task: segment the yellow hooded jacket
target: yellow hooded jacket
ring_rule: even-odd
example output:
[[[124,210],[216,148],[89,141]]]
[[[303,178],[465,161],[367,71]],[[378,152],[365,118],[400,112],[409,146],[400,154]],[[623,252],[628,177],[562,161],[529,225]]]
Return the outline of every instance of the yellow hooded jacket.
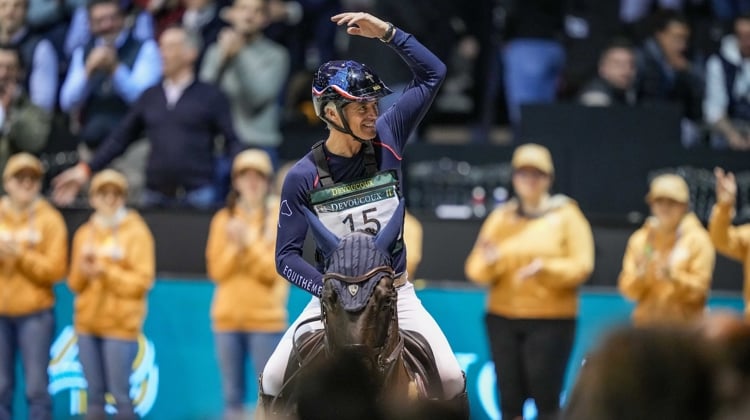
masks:
[[[630,236],[623,260],[623,266],[618,285],[623,295],[637,304],[632,315],[634,324],[641,325],[660,323],[682,323],[698,318],[704,313],[715,261],[715,253],[708,234],[694,213],[688,213],[680,223],[675,234],[671,235],[665,234],[655,228],[655,219],[651,218],[639,229]]]
[[[259,211],[249,215],[237,206],[234,217],[239,217],[246,223],[249,230],[254,231],[253,236],[259,239],[242,248],[228,238],[227,225],[231,218],[230,210],[225,208],[216,213],[211,223],[206,251],[207,269],[209,276],[216,284],[211,313],[214,330],[219,332],[242,331],[281,332],[287,327],[287,299],[289,291],[289,283],[276,273],[274,250],[277,230],[278,204],[269,204],[265,212]]]
[[[117,223],[103,223],[95,215],[78,229],[74,236],[71,269],[68,281],[69,288],[75,293],[74,323],[76,332],[95,336],[127,340],[135,340],[140,335],[147,312],[147,295],[154,283],[155,271],[155,254],[153,237],[146,223],[135,210],[124,210]],[[103,266],[102,274],[93,278],[86,277],[80,269],[84,256],[89,253]]]
[[[471,281],[489,286],[488,313],[513,318],[574,318],[578,313],[578,288],[592,272],[594,263],[594,243],[590,226],[575,201],[565,196],[557,195],[550,198],[548,211],[540,217],[532,218],[520,215],[518,201],[512,200],[492,212],[485,221],[480,231],[477,242],[465,263],[465,274]],[[533,276],[522,280],[518,275],[519,271],[536,259],[541,260],[541,269]],[[490,243],[498,252],[498,258],[493,261],[487,260],[482,243]]]
[[[743,292],[745,304],[745,313],[746,317],[750,317],[750,308],[747,303],[750,302],[750,224],[746,224],[739,226],[731,226],[734,209],[730,206],[718,204],[714,206],[709,225],[709,233],[713,244],[718,252],[728,257],[744,263],[744,281]]]
[[[23,316],[51,308],[55,305],[54,285],[62,280],[67,270],[68,247],[67,230],[63,217],[55,208],[42,198],[37,199],[28,212],[20,213],[12,210],[6,196],[0,203],[0,240],[15,240],[21,248],[20,256],[10,260],[0,260],[0,316]]]

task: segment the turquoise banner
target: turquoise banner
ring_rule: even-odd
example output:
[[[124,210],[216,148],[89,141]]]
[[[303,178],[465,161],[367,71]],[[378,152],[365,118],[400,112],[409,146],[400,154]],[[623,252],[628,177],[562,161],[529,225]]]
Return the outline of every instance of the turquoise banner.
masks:
[[[209,317],[213,285],[202,281],[166,279],[158,282],[149,297],[149,311],[131,384],[131,394],[136,402],[138,411],[148,420],[200,420],[219,419],[222,408],[220,381]],[[495,419],[499,417],[495,394],[495,380],[493,366],[488,357],[487,343],[483,320],[486,295],[483,290],[470,288],[454,289],[425,288],[417,292],[424,304],[444,330],[468,376],[468,390],[471,400],[473,420]],[[59,286],[56,310],[58,334],[52,350],[54,359],[50,369],[55,419],[77,418],[83,407],[85,383],[77,358],[77,347],[70,327],[72,319],[72,295],[65,286]],[[610,328],[628,322],[631,305],[614,292],[587,292],[582,293],[581,313],[576,342],[568,373],[566,389],[570,386],[586,351]],[[289,308],[292,317],[299,313],[310,298],[305,292],[295,288],[290,295]],[[712,297],[711,307],[742,308],[741,297]],[[14,419],[26,419],[21,380],[17,381]],[[248,399],[249,406],[253,406],[257,390],[255,375],[248,373]],[[529,405],[529,418],[533,418],[533,407]],[[248,363],[248,372],[253,371]]]

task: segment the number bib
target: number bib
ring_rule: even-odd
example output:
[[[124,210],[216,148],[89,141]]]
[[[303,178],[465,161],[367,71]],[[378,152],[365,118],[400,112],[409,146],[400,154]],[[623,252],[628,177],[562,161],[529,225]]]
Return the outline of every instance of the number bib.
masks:
[[[326,228],[339,237],[354,231],[367,229],[376,233],[389,222],[398,206],[400,197],[397,172],[393,171],[379,172],[372,177],[313,190],[309,194],[309,201],[314,211]]]

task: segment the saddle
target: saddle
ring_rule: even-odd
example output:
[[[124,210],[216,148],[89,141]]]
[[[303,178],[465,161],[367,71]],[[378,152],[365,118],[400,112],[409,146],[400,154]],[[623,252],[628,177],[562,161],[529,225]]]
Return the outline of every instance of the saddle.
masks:
[[[417,384],[420,394],[432,398],[442,398],[443,394],[442,383],[438,371],[434,356],[429,344],[422,335],[416,332],[401,329],[400,333],[404,339],[404,346],[403,359],[408,373],[412,380]]]
[[[423,336],[416,332],[400,329],[400,334],[403,340],[403,349],[400,356],[408,374],[415,386],[418,394],[430,399],[441,399],[443,394],[442,385],[432,351],[428,343]],[[303,333],[297,341],[299,345],[290,355],[284,378],[285,385],[291,383],[295,375],[299,374],[304,367],[310,365],[322,357],[327,357],[325,337],[325,331],[321,329]],[[288,395],[290,390],[282,389],[280,396]]]

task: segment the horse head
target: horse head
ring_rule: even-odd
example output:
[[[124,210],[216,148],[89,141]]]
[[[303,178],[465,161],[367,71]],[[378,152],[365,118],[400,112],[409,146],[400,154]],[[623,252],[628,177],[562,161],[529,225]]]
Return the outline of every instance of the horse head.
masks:
[[[397,294],[394,284],[391,251],[401,231],[404,211],[403,199],[392,219],[377,233],[355,231],[338,238],[331,232],[310,212],[308,216],[310,226],[324,259],[324,286],[321,298],[322,313],[328,352],[332,355],[344,351],[360,354],[364,362],[373,369],[382,371],[389,367],[390,356],[399,341],[396,306]]]

